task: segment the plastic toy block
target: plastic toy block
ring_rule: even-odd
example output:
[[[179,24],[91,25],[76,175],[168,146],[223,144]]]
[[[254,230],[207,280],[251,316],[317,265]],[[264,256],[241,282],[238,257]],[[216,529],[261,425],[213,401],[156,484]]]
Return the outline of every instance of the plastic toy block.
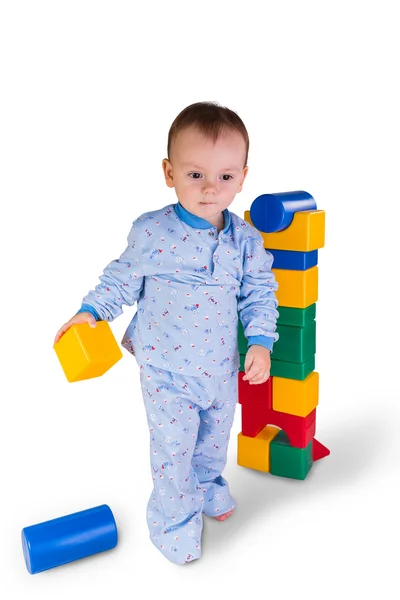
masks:
[[[304,380],[310,373],[314,371],[315,367],[315,355],[309,359],[302,363],[289,362],[278,360],[271,359],[271,365],[270,380],[272,376],[297,380]]]
[[[264,383],[256,385],[251,385],[247,380],[243,381],[244,371],[239,371],[238,376],[238,400],[240,404],[247,404],[251,407],[264,406],[267,408],[272,408],[272,376]]]
[[[267,425],[269,412],[273,409],[268,409],[267,405],[261,404],[253,405],[246,401],[241,404],[242,430],[243,435],[250,437],[256,437],[262,429]]]
[[[279,306],[298,308],[305,308],[314,303],[318,300],[318,265],[304,271],[278,269],[271,269],[275,276],[278,284],[278,288],[276,292],[276,296]]]
[[[316,201],[308,192],[302,191],[287,192],[271,194],[264,194],[257,197],[253,202],[250,209],[250,215],[255,227],[262,232],[268,233],[282,231],[289,227],[296,212],[313,210],[317,208]]]
[[[273,267],[277,269],[302,270],[308,269],[318,264],[318,250],[314,250],[310,252],[303,252],[284,250],[265,249],[268,251],[274,256]]]
[[[277,377],[273,377],[272,388],[272,408],[276,411],[301,417],[306,417],[311,411],[317,407],[318,403],[319,381],[319,372],[313,371],[305,380],[301,381],[290,379]]]
[[[238,323],[238,345],[239,353],[246,355],[248,348],[248,342],[246,337],[245,336],[243,326],[239,318]],[[244,370],[244,365],[242,369],[240,370]]]
[[[298,308],[279,306],[278,308],[279,316],[277,320],[277,325],[289,325],[293,326],[304,327],[308,323],[312,321],[316,318],[316,303],[314,303],[305,308]]]
[[[314,438],[313,440],[312,453],[312,457],[314,462],[327,456],[330,454],[330,450]]]
[[[315,368],[315,355],[303,363],[297,363],[278,360],[274,360],[273,355],[271,357],[271,370],[270,375],[273,376],[283,377],[298,380],[304,380]],[[244,371],[245,358],[245,354],[239,354],[240,364],[240,371]]]
[[[300,417],[276,411],[272,409],[266,409],[262,411],[256,410],[263,413],[259,416],[258,423],[254,421],[254,416],[246,403],[242,408],[242,434],[249,437],[255,437],[267,424],[276,426],[285,431],[288,435],[291,445],[295,447],[304,447],[314,438],[316,429],[316,408],[310,414],[305,417]],[[262,420],[263,426],[256,428],[255,424],[259,425]]]
[[[118,537],[116,523],[111,509],[106,505],[96,507],[24,528],[21,533],[23,552],[26,566],[30,574],[34,574],[101,552],[112,549],[117,545]]]
[[[325,242],[325,211],[321,210],[311,210],[313,211],[296,212],[290,225],[286,230],[273,233],[266,233],[260,232],[263,239],[265,248],[279,250],[287,250],[305,252],[309,252],[323,247]],[[244,219],[252,225],[254,225],[250,217],[250,211],[244,211]]]
[[[287,433],[291,446],[302,448],[306,447],[315,436],[316,426],[316,409],[315,409],[305,417],[300,417],[280,412],[270,409],[267,414],[267,418],[266,423],[276,425]]]
[[[289,439],[287,435],[284,431],[280,431],[275,437],[270,444],[270,473],[273,475],[297,479],[304,480],[309,472],[313,465],[312,452],[312,442],[311,440],[305,448],[296,448],[290,445]]]
[[[77,324],[71,327],[54,346],[55,351],[63,369],[66,377],[69,382],[74,382],[103,375],[107,371],[118,361],[122,358],[122,353],[114,337],[109,325],[107,321],[99,321],[93,329],[88,323]]]
[[[278,306],[279,316],[277,320],[277,331],[279,335],[284,337],[284,341],[279,344],[279,340],[274,343],[272,358],[279,358],[279,360],[298,360],[303,363],[300,359],[301,353],[298,359],[290,359],[286,358],[287,352],[292,353],[289,349],[286,353],[285,346],[289,345],[297,349],[299,344],[303,344],[302,340],[304,339],[304,345],[306,350],[305,354],[308,358],[315,353],[315,328],[316,302],[304,308],[298,308]],[[243,326],[239,318],[238,323],[238,345],[239,353],[246,355],[248,348],[248,342],[245,336]],[[282,326],[305,327],[304,332],[296,331],[292,331],[292,328]],[[314,346],[314,351],[310,352],[309,344]],[[298,352],[296,349],[296,356]]]
[[[316,354],[316,320],[313,320],[303,327],[299,327],[286,325],[279,325],[276,330],[279,335],[279,339],[274,344],[271,359],[284,361],[288,362],[303,363]]]
[[[267,426],[255,437],[247,437],[240,433],[238,435],[238,448],[237,463],[241,466],[265,472],[269,472],[270,468],[270,445],[273,440],[278,434],[280,430],[275,427]]]

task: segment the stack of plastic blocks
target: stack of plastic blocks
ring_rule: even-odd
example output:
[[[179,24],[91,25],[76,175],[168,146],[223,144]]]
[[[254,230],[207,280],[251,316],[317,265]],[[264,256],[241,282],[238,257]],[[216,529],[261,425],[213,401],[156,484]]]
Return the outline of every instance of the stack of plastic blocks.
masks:
[[[275,342],[271,358],[271,376],[265,384],[251,385],[243,379],[247,341],[244,335],[243,326],[239,322],[239,350],[241,361],[239,376],[239,400],[242,410],[242,430],[238,437],[238,465],[270,473],[273,475],[298,479],[305,479],[315,461],[329,454],[329,450],[315,439],[316,423],[316,411],[319,400],[319,373],[315,371],[316,337],[316,303],[318,299],[318,250],[324,246],[325,234],[325,211],[317,209],[315,200],[309,193],[301,191],[273,194],[265,194],[256,198],[243,217],[262,234],[265,250],[274,255],[273,269],[278,285],[277,296],[279,317],[277,321],[279,340]]]

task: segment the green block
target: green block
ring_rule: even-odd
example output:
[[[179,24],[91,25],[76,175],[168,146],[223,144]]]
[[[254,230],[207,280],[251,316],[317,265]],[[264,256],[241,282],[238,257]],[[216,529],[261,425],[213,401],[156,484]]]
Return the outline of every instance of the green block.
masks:
[[[273,353],[271,356],[271,370],[270,375],[296,380],[304,380],[309,374],[315,370],[315,355],[310,359],[302,363],[291,363],[283,361],[273,360]],[[240,371],[244,371],[245,358],[246,354],[239,354],[240,362]]]
[[[316,316],[316,303],[314,303],[305,308],[298,308],[278,306],[279,316],[277,320],[277,325],[288,325],[302,327],[311,321],[315,320]]]
[[[287,435],[282,429],[270,444],[270,472],[272,475],[303,480],[305,479],[313,464],[312,455],[312,440],[306,448],[295,448],[291,446]]]
[[[289,362],[304,363],[316,353],[316,321],[314,320],[302,327],[283,325],[277,326],[277,331],[279,335],[279,339],[274,343],[273,350],[273,359]]]
[[[247,339],[244,334],[244,331],[243,326],[239,318],[238,325],[238,345],[239,353],[242,354],[246,354],[248,349],[248,343]]]
[[[289,379],[300,380],[304,380],[309,374],[315,370],[315,355],[303,363],[299,363],[283,361],[274,359],[274,351],[271,356],[271,376],[276,376]]]
[[[280,338],[274,343],[271,358],[284,362],[299,363],[305,363],[315,355],[316,351],[316,321],[312,320],[302,326],[286,325],[277,325],[277,332]],[[239,318],[238,323],[238,349],[240,354],[246,354],[248,350],[248,341],[244,334],[243,326]],[[281,307],[290,311],[294,311],[298,310],[302,312],[302,320],[306,320],[306,310],[311,309],[307,314],[311,316],[315,303],[304,309],[300,309]],[[288,312],[283,316],[287,318]],[[299,323],[300,316],[296,319]],[[294,320],[292,312],[292,321]]]

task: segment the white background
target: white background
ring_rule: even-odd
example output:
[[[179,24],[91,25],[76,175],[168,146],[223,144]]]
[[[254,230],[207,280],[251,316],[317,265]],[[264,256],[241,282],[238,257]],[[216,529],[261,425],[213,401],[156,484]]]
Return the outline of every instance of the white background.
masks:
[[[398,290],[399,108],[398,64],[400,49],[395,2],[256,2],[212,1],[193,2],[9,1],[0,3],[1,274],[0,553],[0,598],[15,599],[126,599],[146,595],[165,598],[246,597],[261,596],[303,599],[397,596],[399,476]],[[123,251],[131,222],[140,214],[175,201],[174,192],[165,186],[161,169],[169,126],[180,109],[198,100],[216,100],[236,110],[247,125],[251,138],[249,178],[231,208],[241,216],[258,194],[306,189],[326,212],[326,245],[319,253],[319,297],[317,305],[317,367],[320,377],[320,403],[317,413],[317,438],[331,449],[331,456],[316,464],[305,481],[289,480],[241,468],[236,463],[236,437],[242,427],[237,409],[226,473],[239,507],[226,523],[205,522],[202,559],[181,568],[170,563],[149,543],[145,513],[151,482],[148,454],[148,434],[135,360],[128,354],[102,378],[73,384],[67,383],[51,344],[57,330],[79,307],[83,295],[95,284],[105,265]],[[121,536],[117,549],[31,577],[23,561],[19,532],[23,527],[105,503],[110,504]],[[128,309],[111,327],[119,341],[133,313]]]

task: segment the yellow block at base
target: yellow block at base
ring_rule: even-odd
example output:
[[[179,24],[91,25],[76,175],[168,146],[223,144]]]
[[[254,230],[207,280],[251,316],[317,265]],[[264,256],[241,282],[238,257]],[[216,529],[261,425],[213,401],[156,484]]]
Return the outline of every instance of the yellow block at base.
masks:
[[[122,358],[122,352],[115,338],[107,321],[99,321],[94,328],[87,323],[83,323],[72,326],[61,338],[54,346],[54,348],[68,381],[73,382],[96,377],[101,376]]]
[[[238,465],[244,467],[266,472],[270,472],[270,443],[280,431],[280,429],[276,427],[267,425],[256,437],[251,437],[245,436],[241,433],[238,434]]]

